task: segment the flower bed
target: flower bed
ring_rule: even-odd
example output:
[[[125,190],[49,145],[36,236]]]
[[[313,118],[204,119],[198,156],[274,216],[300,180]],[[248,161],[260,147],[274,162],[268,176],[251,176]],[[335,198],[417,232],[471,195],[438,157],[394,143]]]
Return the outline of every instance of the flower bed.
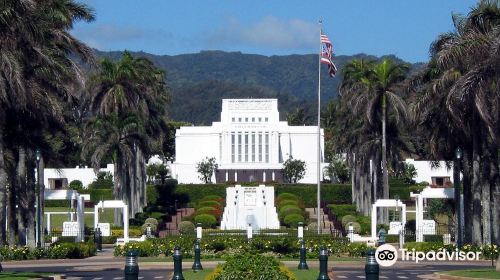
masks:
[[[221,280],[225,279],[244,280],[257,280],[264,279],[287,280],[296,280],[295,276],[285,267],[272,257],[268,256],[249,254],[248,252],[243,254],[238,254],[227,258],[225,263],[217,267],[212,274],[211,274],[205,279],[212,280]]]
[[[80,259],[96,255],[96,248],[94,244],[90,242],[82,242],[80,243],[56,243],[49,247],[31,249],[27,247],[10,247],[8,246],[0,247],[0,259],[5,261],[14,260],[22,260],[45,259]]]
[[[201,257],[205,259],[218,258],[224,258],[238,253],[249,252],[262,254],[266,254],[279,257],[296,258],[298,257],[300,245],[295,232],[294,235],[286,236],[255,235],[253,239],[249,242],[244,234],[236,235],[225,234],[210,236],[204,236],[201,241],[202,252]],[[195,240],[195,235],[182,235],[178,236],[171,236],[159,239],[153,239],[142,242],[132,242],[125,245],[115,247],[114,256],[124,256],[128,250],[132,249],[137,251],[141,257],[171,256],[175,246],[181,246],[184,258],[192,258],[194,255],[193,245]],[[326,235],[320,235],[316,236],[306,236],[305,240],[308,258],[317,258],[319,255],[319,247],[324,246],[328,248],[333,256],[340,256],[359,257],[364,256],[368,248],[365,244],[357,243],[348,243],[347,239],[343,238],[334,239],[330,236]]]

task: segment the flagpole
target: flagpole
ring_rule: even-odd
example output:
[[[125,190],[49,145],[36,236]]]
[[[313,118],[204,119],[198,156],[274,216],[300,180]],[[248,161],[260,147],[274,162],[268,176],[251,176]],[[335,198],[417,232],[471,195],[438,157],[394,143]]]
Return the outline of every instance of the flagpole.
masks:
[[[319,23],[320,36],[320,40],[318,58],[318,92],[317,125],[317,142],[318,146],[317,155],[317,232],[319,235],[321,231],[320,228],[320,211],[321,207],[320,202],[320,182],[321,180],[320,175],[321,157],[320,152],[321,154],[320,142],[321,144],[320,137],[320,103],[321,99],[320,95],[321,91],[321,59],[322,45],[321,41],[322,29],[322,20],[320,20]]]

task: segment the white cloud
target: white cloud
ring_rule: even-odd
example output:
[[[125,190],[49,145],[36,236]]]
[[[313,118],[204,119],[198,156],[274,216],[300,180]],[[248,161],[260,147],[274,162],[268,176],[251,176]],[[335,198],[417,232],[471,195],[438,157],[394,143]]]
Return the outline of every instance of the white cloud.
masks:
[[[294,49],[311,48],[317,42],[319,33],[317,24],[297,19],[293,19],[285,21],[272,16],[268,16],[263,18],[258,22],[248,25],[244,25],[234,18],[229,18],[224,25],[214,32],[210,33],[206,36],[206,42],[213,46],[218,48],[221,44],[244,45],[278,48]]]
[[[134,27],[118,26],[113,25],[109,24],[97,24],[95,25],[86,25],[75,29],[73,33],[79,38],[85,40],[97,42],[106,41],[110,41],[114,42],[119,41],[125,41],[133,39],[139,39],[144,37],[145,33],[144,31]]]

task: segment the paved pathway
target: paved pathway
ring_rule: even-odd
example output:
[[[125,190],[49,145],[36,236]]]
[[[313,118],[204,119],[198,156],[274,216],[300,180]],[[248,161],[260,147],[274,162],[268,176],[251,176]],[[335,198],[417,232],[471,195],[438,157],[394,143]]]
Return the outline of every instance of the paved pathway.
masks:
[[[66,275],[66,279],[79,280],[117,280],[124,279],[124,272],[123,270],[125,262],[124,258],[113,258],[111,250],[106,250],[97,256],[81,260],[48,260],[4,262],[2,264],[5,271],[30,271],[47,272]],[[398,262],[393,268],[380,268],[380,279],[419,279],[428,280],[437,279],[433,276],[433,272],[461,269],[492,266],[488,261],[482,262],[467,263],[454,262],[444,263],[429,262],[416,264],[408,262]],[[333,272],[333,280],[356,280],[365,279],[364,266],[364,262],[329,262],[329,267]],[[160,262],[156,263],[146,262],[140,262],[140,275],[139,279],[170,279],[173,272],[173,262]],[[212,268],[216,266],[218,262],[210,261],[202,261],[204,268]],[[284,261],[285,265],[289,267],[297,267],[298,261]],[[184,261],[183,266],[184,270],[190,270],[193,261]],[[318,260],[308,260],[309,267],[318,267]]]

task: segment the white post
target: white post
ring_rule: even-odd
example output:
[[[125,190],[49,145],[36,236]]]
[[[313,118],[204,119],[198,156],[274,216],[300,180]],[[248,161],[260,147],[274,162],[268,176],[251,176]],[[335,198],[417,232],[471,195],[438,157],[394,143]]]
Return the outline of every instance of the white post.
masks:
[[[100,206],[96,205],[94,207],[94,229],[96,229],[98,225],[99,216],[98,213],[99,207]],[[103,204],[102,206],[104,206]]]
[[[253,231],[252,226],[251,224],[248,224],[247,231],[247,236],[248,240],[252,239],[253,235]]]
[[[298,236],[299,240],[302,239],[303,239],[304,233],[304,228],[302,223],[299,223],[298,228]]]
[[[84,197],[82,196],[77,196],[77,221],[79,226],[78,237],[78,238],[80,242],[84,242],[84,230],[85,226],[84,219]]]
[[[406,205],[404,204],[402,204],[402,216],[401,227],[400,244],[400,248],[403,248],[403,246],[405,242],[405,235],[406,217]]]
[[[418,195],[417,200],[418,210],[416,214],[416,242],[423,242],[423,207],[423,199],[421,195]]]
[[[202,239],[202,229],[201,224],[198,224],[196,230],[196,235],[197,239]]]
[[[47,231],[50,235],[51,231],[51,215],[50,213],[46,213],[47,217],[46,219],[47,227]]]
[[[352,225],[350,224],[349,223],[348,230],[348,238],[352,244],[354,241],[354,230]]]
[[[128,209],[128,205],[124,205],[123,208],[123,215],[124,233],[124,243],[128,243],[129,241],[129,226]]]
[[[377,227],[377,208],[375,204],[372,206],[371,219],[371,232],[372,238],[373,240],[377,240],[376,225]]]

